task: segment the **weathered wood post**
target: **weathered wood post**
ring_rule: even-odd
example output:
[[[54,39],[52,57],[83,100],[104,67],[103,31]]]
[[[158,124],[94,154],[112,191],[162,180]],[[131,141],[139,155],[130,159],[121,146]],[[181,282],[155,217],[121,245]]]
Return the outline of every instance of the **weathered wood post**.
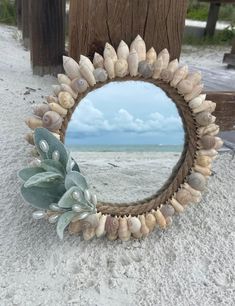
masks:
[[[80,54],[84,54],[92,57],[95,51],[102,53],[105,42],[109,42],[116,48],[122,38],[128,45],[139,34],[144,38],[148,49],[153,46],[158,52],[167,47],[173,59],[174,58],[179,58],[180,54],[184,26],[187,7],[187,0],[179,0],[175,1],[167,0],[111,0],[70,0],[69,37],[69,53],[75,60],[79,60]]]
[[[22,28],[22,0],[16,0],[16,9],[17,25],[18,29],[21,30]]]
[[[64,53],[65,47],[65,0],[30,0],[30,16],[31,21],[30,26],[31,26],[30,33],[30,45],[32,69],[34,74],[42,75],[49,74],[53,74],[55,75],[63,70],[62,65],[62,57]]]
[[[21,0],[22,2],[22,34],[23,44],[26,49],[29,49],[30,42],[30,38],[29,19],[29,0]]]

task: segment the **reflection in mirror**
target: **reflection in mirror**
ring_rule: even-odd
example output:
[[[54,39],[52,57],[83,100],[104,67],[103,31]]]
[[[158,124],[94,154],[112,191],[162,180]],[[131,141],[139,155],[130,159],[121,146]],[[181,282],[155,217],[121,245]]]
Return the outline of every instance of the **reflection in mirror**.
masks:
[[[86,177],[91,187],[97,195],[99,201],[115,203],[127,203],[143,199],[152,195],[160,189],[171,174],[182,153],[184,142],[184,133],[182,121],[175,104],[165,93],[162,89],[150,83],[139,81],[127,81],[125,82],[112,82],[88,94],[80,103],[74,112],[67,129],[65,141],[73,156],[80,166],[82,172]]]

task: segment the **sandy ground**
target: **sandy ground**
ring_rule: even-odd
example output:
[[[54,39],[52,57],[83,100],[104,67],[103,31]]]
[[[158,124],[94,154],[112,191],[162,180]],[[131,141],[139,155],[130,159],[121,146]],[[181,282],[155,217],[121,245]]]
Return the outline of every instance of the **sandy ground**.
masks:
[[[22,201],[19,192],[20,183],[15,174],[29,161],[29,148],[22,139],[27,129],[22,120],[30,114],[30,106],[43,100],[42,96],[49,93],[51,84],[56,81],[51,77],[40,77],[32,76],[29,61],[29,53],[24,51],[20,44],[15,41],[12,28],[0,26],[0,85],[1,109],[0,113],[1,131],[0,136],[1,150],[0,175],[1,179],[0,218],[0,306],[20,305],[25,306],[51,305],[60,306],[74,305],[78,306],[163,305],[195,306],[220,305],[234,305],[235,287],[234,257],[235,245],[234,209],[235,185],[235,160],[231,161],[231,154],[222,154],[214,165],[215,175],[210,178],[210,183],[201,203],[188,208],[185,213],[174,218],[173,226],[164,232],[155,230],[147,239],[123,243],[119,241],[111,243],[105,239],[95,240],[88,242],[82,241],[80,237],[71,237],[66,233],[63,243],[57,238],[54,227],[43,221],[37,223],[31,219],[32,209]]]

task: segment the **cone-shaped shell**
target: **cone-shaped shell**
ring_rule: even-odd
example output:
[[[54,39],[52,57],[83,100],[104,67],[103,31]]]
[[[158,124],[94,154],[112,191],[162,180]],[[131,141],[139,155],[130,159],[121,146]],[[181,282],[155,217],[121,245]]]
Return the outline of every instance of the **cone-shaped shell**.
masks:
[[[128,62],[124,59],[118,59],[115,63],[115,74],[117,77],[121,77],[121,78],[126,76],[128,73]]]
[[[156,219],[156,221],[160,228],[165,228],[166,226],[166,221],[164,216],[160,210],[158,208],[158,210],[154,212],[154,215]]]
[[[82,226],[80,221],[75,221],[77,222],[70,222],[68,229],[69,233],[72,234],[77,234],[81,232],[82,230]]]
[[[61,91],[61,85],[52,85],[53,92],[57,97]]]
[[[58,74],[57,77],[59,84],[66,84],[70,86],[71,82],[70,78],[64,74]]]
[[[130,217],[130,219],[129,217],[127,221],[128,223],[128,227],[130,232],[132,233],[136,233],[140,232],[141,227],[141,223],[139,219],[136,217]]]
[[[211,149],[215,147],[216,141],[215,137],[207,135],[206,135],[202,137],[199,142],[202,147],[202,148],[207,150]]]
[[[154,63],[157,59],[157,55],[155,49],[152,47],[151,47],[146,54],[146,61],[150,63],[150,64],[154,64]]]
[[[221,138],[219,137],[215,137],[216,141],[215,148],[214,146],[215,150],[219,150],[223,145],[223,142]]]
[[[146,225],[151,233],[152,230],[153,232],[153,230],[156,225],[156,220],[153,214],[151,213],[147,213],[145,217],[145,221]]]
[[[105,82],[107,80],[108,76],[108,75],[105,69],[101,68],[96,68],[93,73],[95,77],[96,82]]]
[[[145,78],[151,78],[153,74],[154,70],[154,69],[153,65],[150,64],[146,61],[141,61],[140,63],[139,61],[138,71],[140,74],[141,75]]]
[[[152,79],[159,79],[163,68],[163,60],[160,56],[160,58],[157,58],[157,59],[153,66],[154,66],[154,72],[152,77],[154,78]]]
[[[44,103],[43,104],[37,105],[33,107],[33,113],[34,115],[39,117],[43,117],[43,116],[46,112],[50,110],[50,108],[48,104]]]
[[[50,95],[51,96],[47,96],[46,99],[48,103],[58,103],[59,102],[58,97],[57,97]]]
[[[138,75],[138,64],[139,60],[138,59],[138,55],[135,49],[133,49],[129,54],[127,59],[128,63],[128,65],[130,76],[132,76],[133,77]]]
[[[136,50],[138,57],[139,62],[147,60],[146,59],[146,46],[144,40],[140,37],[142,36],[138,35],[133,42],[132,42],[130,47],[130,51],[134,50],[132,49]]]
[[[103,55],[104,57],[104,59],[110,58],[113,60],[114,64],[117,60],[118,59],[117,56],[116,52],[113,46],[108,43],[106,43],[105,46]]]
[[[107,216],[105,225],[105,229],[107,237],[110,240],[116,240],[118,236],[119,221],[117,217]]]
[[[168,50],[166,48],[162,50],[158,55],[158,59],[161,58],[162,58],[163,63],[162,68],[162,69],[166,69],[167,68],[169,63],[170,57]]]
[[[201,72],[199,71],[197,71],[193,73],[188,75],[187,77],[187,81],[188,79],[193,85],[193,86],[197,85],[201,82],[202,78]]]
[[[178,83],[184,79],[185,79],[188,73],[188,66],[186,65],[183,66],[178,68],[175,72],[172,80],[170,84],[173,87],[177,87]]]
[[[77,93],[75,93],[69,85],[65,84],[61,84],[61,89],[62,91],[70,93],[73,98],[76,99],[77,95]]]
[[[180,94],[184,95],[192,92],[193,88],[193,86],[191,82],[186,79],[182,80],[177,86],[177,89],[179,93]]]
[[[196,85],[191,92],[185,95],[184,96],[184,100],[188,102],[198,96],[202,91],[204,86],[203,84],[198,84],[200,85]]]
[[[119,227],[118,232],[119,238],[123,241],[128,241],[130,239],[131,233],[128,228],[127,218],[124,216],[119,219]]]
[[[96,51],[94,55],[93,62],[94,68],[104,68],[104,61],[103,57],[98,53]]]
[[[174,74],[178,67],[178,60],[176,59],[172,61],[171,61],[166,69],[163,69],[161,73],[161,78],[166,82],[170,82],[173,78]]]
[[[118,59],[122,59],[127,60],[129,53],[129,48],[127,44],[122,40],[119,45],[117,49],[117,53]]]
[[[203,167],[199,165],[196,165],[193,167],[194,171],[195,171],[203,175],[204,176],[209,176],[211,175],[211,171],[209,166],[205,167]]]
[[[108,74],[110,80],[111,79],[115,78],[115,76],[114,62],[110,57],[106,57],[104,61],[104,66]]]
[[[165,204],[161,206],[160,210],[162,214],[165,218],[170,217],[172,217],[174,215],[175,211],[174,207],[173,206],[168,204]]]
[[[219,131],[219,126],[213,123],[205,127],[202,127],[203,130],[201,131],[199,127],[199,134],[201,134],[201,136],[207,135],[207,134],[211,136],[215,136]]]
[[[182,185],[183,187],[183,188],[189,191],[194,198],[196,197],[198,197],[196,198],[201,197],[201,192],[193,188],[187,183],[186,182]]]
[[[49,106],[50,106],[50,110],[54,111],[61,115],[63,117],[67,115],[68,110],[59,105],[60,104],[54,103],[50,103]]]
[[[198,107],[193,109],[193,113],[198,113],[204,111],[210,112],[210,113],[214,112],[216,107],[216,103],[213,102],[208,100],[204,100]]]
[[[140,223],[141,221],[141,226],[140,231],[143,237],[146,237],[149,233],[149,229],[146,224],[145,217],[144,215],[140,215],[139,217]]]
[[[188,205],[188,204],[193,202],[192,196],[190,192],[182,188],[178,190],[175,195],[175,198],[181,205],[185,206],[183,205]]]
[[[73,59],[71,57],[63,56],[63,66],[66,73],[71,80],[72,80],[76,78],[81,78],[81,76],[79,66],[77,62]]]
[[[86,91],[89,85],[88,84],[86,80],[82,78],[78,79],[79,78],[75,79],[71,82],[71,87],[75,93],[82,93]]]
[[[193,173],[191,174],[190,174],[187,180],[187,183],[193,188],[197,190],[202,191],[205,189],[206,184],[206,180],[204,176],[202,174],[198,173]]]
[[[29,144],[34,145],[35,144],[34,139],[34,134],[32,133],[28,133],[25,135],[25,139]]]
[[[211,165],[211,158],[209,156],[205,156],[201,155],[203,156],[198,156],[196,160],[196,164],[203,167],[206,167]]]
[[[93,72],[95,68],[94,67],[92,63],[89,58],[83,55],[82,56],[81,54],[79,63],[80,65],[84,64]]]
[[[189,102],[189,106],[194,112],[194,109],[196,109],[201,106],[201,105],[203,102],[204,101],[200,98],[200,94],[199,96],[195,98],[190,101]]]
[[[204,111],[205,112],[198,113],[196,116],[196,120],[199,125],[204,126],[208,125],[215,122],[216,117],[211,115],[211,113]]]
[[[46,128],[51,131],[56,131],[60,129],[63,121],[62,117],[56,112],[53,111],[49,111],[45,113],[42,119],[43,123],[43,127]]]
[[[92,71],[90,69],[85,63],[82,63],[80,66],[80,70],[81,74],[86,80],[90,86],[94,86],[96,83],[96,81]]]
[[[27,119],[26,118],[25,122],[28,126],[30,128],[34,130],[35,128],[42,127],[43,125],[43,123],[41,119],[35,117],[31,117]]]
[[[108,215],[101,215],[101,217],[100,217],[98,225],[95,232],[97,237],[101,237],[101,236],[105,235],[105,227],[107,216]]]
[[[170,201],[170,202],[172,205],[176,212],[181,213],[184,211],[184,207],[174,198],[173,197]]]
[[[202,156],[202,155],[204,156],[215,157],[218,153],[215,149],[212,149],[208,150],[201,150],[197,151],[198,156]]]
[[[66,92],[60,92],[59,97],[58,96],[60,105],[66,109],[69,109],[73,107],[75,103],[74,99],[73,98],[70,93]]]
[[[92,240],[90,239],[94,238],[95,234],[95,228],[91,227],[87,227],[89,228],[85,228],[83,231],[83,238],[85,241]]]

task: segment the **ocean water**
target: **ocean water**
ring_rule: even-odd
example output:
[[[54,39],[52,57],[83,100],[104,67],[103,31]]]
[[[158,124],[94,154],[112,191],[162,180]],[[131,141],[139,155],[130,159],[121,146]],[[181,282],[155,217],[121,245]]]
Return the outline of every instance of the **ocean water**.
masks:
[[[70,151],[91,152],[182,152],[183,148],[183,145],[71,145],[67,147],[69,147]]]

